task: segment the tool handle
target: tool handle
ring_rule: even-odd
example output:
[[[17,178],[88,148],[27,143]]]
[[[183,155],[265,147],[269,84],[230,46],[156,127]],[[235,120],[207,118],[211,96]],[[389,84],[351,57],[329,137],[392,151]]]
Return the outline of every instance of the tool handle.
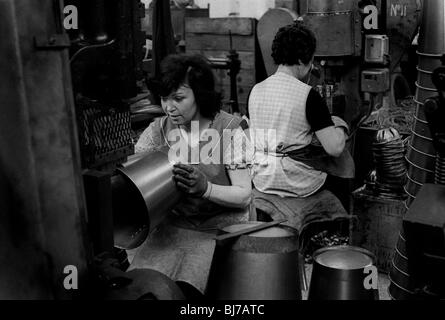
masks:
[[[237,237],[266,229],[272,227],[276,226],[285,222],[287,222],[287,220],[283,219],[285,220],[280,220],[262,224],[257,226],[240,231],[233,233],[226,234],[215,238],[216,241],[222,241],[230,239]]]

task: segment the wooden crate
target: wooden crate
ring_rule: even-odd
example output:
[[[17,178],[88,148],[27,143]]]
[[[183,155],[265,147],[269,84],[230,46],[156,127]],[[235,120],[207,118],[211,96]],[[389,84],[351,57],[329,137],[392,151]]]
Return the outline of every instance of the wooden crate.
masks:
[[[185,31],[185,17],[209,17],[209,8],[199,9],[182,9],[174,7],[170,7],[171,15],[171,21],[174,34],[176,39],[184,40]],[[145,16],[142,20],[142,29],[147,35],[152,36],[153,32],[152,28],[153,18],[153,5],[149,9],[145,9]]]
[[[397,200],[383,199],[375,197],[362,190],[353,193],[352,200],[352,212],[358,219],[352,228],[351,233],[351,243],[355,246],[361,247],[370,251],[375,255],[378,268],[383,272],[390,272],[392,261],[401,228],[406,210],[403,200]]]
[[[186,18],[185,27],[186,49],[186,53],[196,53],[201,54],[209,58],[226,58],[230,48],[229,30],[231,32],[233,48],[238,52],[241,63],[241,70],[237,77],[238,95],[238,100],[242,114],[247,114],[247,101],[249,92],[257,82],[258,78],[256,70],[258,53],[256,35],[256,20],[251,18],[196,18]],[[225,100],[230,99],[230,78],[225,70],[215,70],[217,90],[223,94]]]

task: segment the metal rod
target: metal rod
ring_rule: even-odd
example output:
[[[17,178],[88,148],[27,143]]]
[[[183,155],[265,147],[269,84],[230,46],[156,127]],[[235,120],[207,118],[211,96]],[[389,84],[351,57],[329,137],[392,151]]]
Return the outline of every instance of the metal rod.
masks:
[[[276,226],[283,223],[287,221],[288,220],[277,220],[279,221],[275,221],[267,223],[266,223],[250,228],[238,232],[226,234],[215,238],[216,241],[222,241],[242,236],[242,235],[246,235],[251,233],[259,231],[272,227]]]

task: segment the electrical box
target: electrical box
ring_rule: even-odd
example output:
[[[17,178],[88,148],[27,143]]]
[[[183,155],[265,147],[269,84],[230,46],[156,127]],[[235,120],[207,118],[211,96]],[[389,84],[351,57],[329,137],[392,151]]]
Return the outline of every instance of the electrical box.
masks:
[[[366,70],[362,71],[361,83],[361,87],[363,92],[378,93],[384,93],[390,89],[390,74],[389,69],[372,69],[370,70]]]
[[[369,63],[384,64],[386,65],[389,61],[389,38],[385,35],[366,35],[365,42],[365,62]]]

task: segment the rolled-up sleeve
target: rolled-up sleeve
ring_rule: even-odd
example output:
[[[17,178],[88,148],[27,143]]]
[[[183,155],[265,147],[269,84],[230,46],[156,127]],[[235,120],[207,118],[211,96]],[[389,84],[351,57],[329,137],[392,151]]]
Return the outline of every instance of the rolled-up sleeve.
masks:
[[[135,152],[136,154],[145,153],[149,152],[154,151],[160,148],[160,133],[159,126],[156,121],[151,123],[147,129],[142,133],[138,140],[138,141],[135,146]]]

